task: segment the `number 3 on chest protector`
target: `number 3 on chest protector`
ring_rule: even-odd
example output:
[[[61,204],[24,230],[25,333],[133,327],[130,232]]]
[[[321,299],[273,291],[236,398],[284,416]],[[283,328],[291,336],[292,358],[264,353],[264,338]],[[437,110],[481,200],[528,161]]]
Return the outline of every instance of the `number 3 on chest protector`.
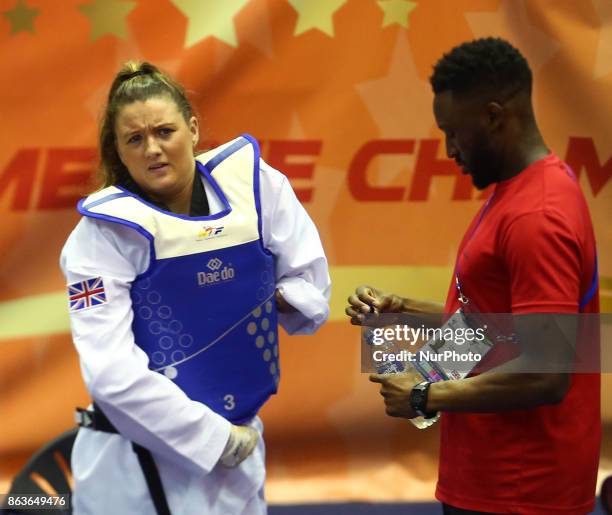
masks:
[[[224,407],[227,411],[232,411],[235,407],[235,399],[233,395],[229,394],[228,394],[223,397],[223,398],[225,402]]]

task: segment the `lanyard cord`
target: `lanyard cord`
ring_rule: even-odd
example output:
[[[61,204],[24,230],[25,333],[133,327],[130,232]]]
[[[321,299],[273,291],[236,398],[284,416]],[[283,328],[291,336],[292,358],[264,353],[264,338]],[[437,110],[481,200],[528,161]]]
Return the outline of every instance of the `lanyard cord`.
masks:
[[[462,260],[465,253],[465,250],[475,234],[490,206],[495,195],[495,190],[488,199],[485,204],[475,225],[468,235],[459,258],[458,257],[455,273],[455,282],[459,297],[459,301],[463,304],[467,304],[469,301],[467,297],[463,295],[459,275]]]
[[[584,296],[580,301],[579,306],[579,311],[581,311],[591,300],[595,293],[597,289],[598,283],[598,265],[597,254],[595,254],[595,258],[594,269],[593,277],[589,289]]]

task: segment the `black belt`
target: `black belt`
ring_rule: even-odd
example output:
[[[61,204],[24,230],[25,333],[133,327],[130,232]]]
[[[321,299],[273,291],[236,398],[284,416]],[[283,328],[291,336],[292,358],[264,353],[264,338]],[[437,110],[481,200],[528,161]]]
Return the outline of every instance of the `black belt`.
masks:
[[[171,515],[157,466],[149,450],[133,442],[132,447],[138,458],[142,470],[152,499],[158,515]],[[84,428],[110,433],[120,434],[114,426],[94,402],[92,411],[81,408],[76,408],[76,417],[77,425]]]

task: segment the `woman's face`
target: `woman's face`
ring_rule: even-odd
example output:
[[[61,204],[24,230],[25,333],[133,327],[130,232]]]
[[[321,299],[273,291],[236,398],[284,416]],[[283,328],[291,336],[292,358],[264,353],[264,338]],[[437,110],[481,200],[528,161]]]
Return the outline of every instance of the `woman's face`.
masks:
[[[194,148],[197,143],[199,135],[197,119],[193,117],[186,122],[173,99],[166,96],[158,96],[142,101],[135,101],[120,108],[116,116],[115,131],[117,151],[121,160],[138,186],[155,200],[170,203],[184,195],[187,190],[190,192],[194,175]]]

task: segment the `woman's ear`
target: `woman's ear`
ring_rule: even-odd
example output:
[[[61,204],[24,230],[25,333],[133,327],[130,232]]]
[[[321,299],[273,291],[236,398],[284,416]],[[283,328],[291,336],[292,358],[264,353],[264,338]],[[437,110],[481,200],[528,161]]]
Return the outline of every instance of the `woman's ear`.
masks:
[[[195,148],[199,141],[199,130],[198,121],[196,117],[194,116],[193,115],[189,121],[189,129],[192,135],[192,143],[194,148]]]

